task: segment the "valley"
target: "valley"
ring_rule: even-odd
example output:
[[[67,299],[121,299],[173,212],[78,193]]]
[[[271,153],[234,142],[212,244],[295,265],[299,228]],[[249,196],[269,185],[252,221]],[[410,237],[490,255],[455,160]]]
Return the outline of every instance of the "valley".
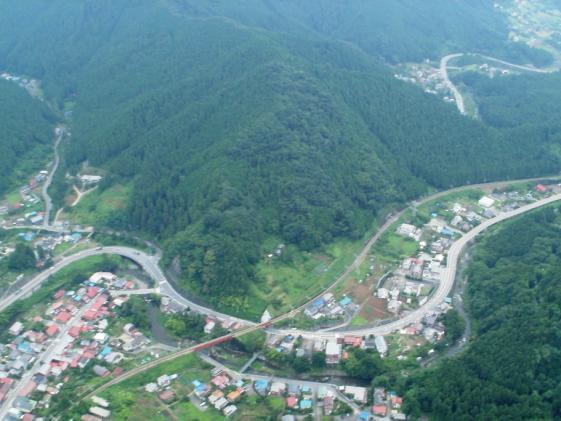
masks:
[[[73,2],[31,0],[13,7],[0,4],[0,94],[6,99],[0,113],[8,128],[0,137],[5,149],[0,186],[0,397],[0,419],[36,419],[268,419],[272,420],[459,419],[494,417],[555,418],[560,407],[555,398],[556,364],[554,318],[556,302],[536,293],[538,285],[554,297],[561,179],[558,7],[555,1],[436,2],[421,8],[411,0],[342,6],[329,0],[310,4],[295,0],[274,4],[261,0],[240,4],[219,0],[208,5],[197,0]],[[525,349],[498,357],[497,344],[506,349]],[[488,393],[482,401],[469,385],[475,385]],[[542,353],[539,361],[525,357],[534,349]],[[459,273],[458,266],[468,248],[470,257]],[[530,333],[534,321],[547,336]],[[524,374],[511,372],[514,366],[525,366]]]

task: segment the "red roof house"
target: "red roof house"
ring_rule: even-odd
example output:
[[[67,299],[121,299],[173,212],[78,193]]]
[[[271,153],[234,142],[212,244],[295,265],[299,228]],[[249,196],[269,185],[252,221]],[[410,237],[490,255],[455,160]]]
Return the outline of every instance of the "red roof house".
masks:
[[[547,189],[543,184],[538,184],[537,186],[536,184],[535,190],[540,193],[544,193],[548,190]]]
[[[62,288],[61,290],[57,291],[54,295],[54,299],[57,300],[61,299],[64,296],[65,292]]]
[[[99,288],[95,287],[89,287],[87,290],[86,296],[91,299],[95,297],[96,297],[99,292]]]
[[[58,326],[54,324],[52,324],[46,328],[45,333],[50,337],[51,337],[57,334],[59,330]]]
[[[68,330],[68,334],[72,337],[76,338],[80,335],[81,331],[81,327],[79,326],[73,326]]]
[[[107,296],[105,295],[100,295],[93,303],[91,308],[94,310],[98,311],[107,301]]]
[[[395,396],[391,397],[391,403],[393,408],[400,408],[402,404],[402,398],[398,396]]]
[[[362,343],[362,338],[360,337],[348,335],[344,337],[344,343],[345,345],[349,345],[353,347],[360,347]]]
[[[37,385],[33,380],[31,380],[18,392],[18,396],[22,396],[26,397],[28,396],[36,389]]]
[[[61,311],[55,318],[55,320],[61,323],[66,323],[71,319],[71,315],[69,312],[65,311]]]
[[[286,403],[289,408],[294,408],[296,407],[298,403],[298,399],[297,398],[293,396],[289,396],[286,400]]]
[[[377,416],[385,417],[387,413],[387,406],[382,404],[377,404],[372,407],[372,413]]]
[[[82,317],[86,320],[91,321],[95,320],[97,317],[98,313],[97,311],[93,309],[90,309],[86,311]]]

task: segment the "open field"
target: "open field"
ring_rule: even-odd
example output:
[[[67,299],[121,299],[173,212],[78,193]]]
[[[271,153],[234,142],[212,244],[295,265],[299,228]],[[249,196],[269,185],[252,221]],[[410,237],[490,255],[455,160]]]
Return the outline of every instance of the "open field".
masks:
[[[127,203],[127,199],[131,190],[131,185],[116,185],[102,191],[98,189],[91,192],[82,198],[78,204],[69,211],[69,217],[73,223],[85,225],[103,225],[117,212],[123,210]]]

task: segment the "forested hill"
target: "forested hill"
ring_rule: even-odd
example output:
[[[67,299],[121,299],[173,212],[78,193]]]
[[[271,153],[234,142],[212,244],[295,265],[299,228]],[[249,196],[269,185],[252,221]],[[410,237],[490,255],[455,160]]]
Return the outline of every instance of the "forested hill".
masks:
[[[149,233],[166,243],[167,257],[179,256],[185,280],[195,290],[220,302],[225,297],[243,296],[249,283],[256,281],[253,266],[262,254],[261,245],[265,237],[275,235],[304,249],[313,249],[339,236],[356,238],[363,234],[378,211],[389,203],[402,202],[423,193],[429,185],[439,188],[480,181],[538,175],[558,171],[559,161],[545,153],[551,145],[530,138],[505,136],[501,132],[460,116],[454,107],[397,80],[371,53],[308,28],[291,31],[274,29],[282,20],[282,14],[270,15],[271,25],[251,25],[240,2],[235,9],[241,15],[221,16],[203,13],[209,2],[197,2],[194,10],[172,1],[135,0],[53,1],[26,0],[15,4],[0,3],[0,65],[41,77],[48,93],[61,102],[71,98],[76,104],[72,123],[73,139],[65,154],[70,171],[85,160],[109,170],[107,184],[118,181],[132,182],[133,190],[126,211],[113,217],[113,226]]]
[[[5,193],[7,189],[16,187],[13,182],[20,182],[28,180],[16,180],[17,169],[27,167],[32,156],[37,155],[39,150],[43,153],[49,150],[47,146],[53,140],[54,117],[45,105],[33,98],[22,88],[15,83],[0,79],[0,151],[0,194]],[[39,159],[40,166],[45,162]]]
[[[468,296],[469,309],[475,328],[473,343],[460,357],[447,360],[438,368],[424,372],[408,380],[406,400],[410,414],[417,417],[424,413],[436,420],[464,420],[481,419],[536,420],[557,419],[561,418],[561,332],[560,328],[561,302],[559,283],[561,276],[561,217],[558,208],[548,208],[508,223],[496,233],[489,235],[477,249],[477,255],[469,271]]]
[[[361,0],[345,1],[323,0],[285,0],[281,1],[255,0],[240,1],[218,0],[211,2],[202,2],[198,0],[169,0],[168,4],[174,12],[192,16],[225,16],[249,26],[281,32],[318,35],[351,43],[364,51],[389,63],[418,62],[428,59],[436,60],[449,53],[464,52],[479,52],[519,63],[532,63],[538,66],[544,66],[551,63],[553,57],[545,51],[531,48],[522,43],[513,43],[508,41],[509,28],[506,16],[497,9],[494,2],[483,0]]]

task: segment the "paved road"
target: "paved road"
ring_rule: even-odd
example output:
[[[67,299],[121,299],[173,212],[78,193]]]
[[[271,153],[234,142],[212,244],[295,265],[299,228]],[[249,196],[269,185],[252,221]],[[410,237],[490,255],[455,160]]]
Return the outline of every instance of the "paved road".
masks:
[[[487,60],[496,62],[511,67],[521,70],[533,72],[538,73],[551,73],[556,71],[559,69],[543,69],[532,67],[521,65],[519,65],[502,60],[492,57],[480,54],[472,54],[474,55],[478,55],[483,58]]]
[[[448,71],[449,68],[448,63],[452,59],[460,57],[464,55],[464,53],[457,53],[448,55],[442,58],[440,62],[440,74],[445,84],[452,93],[454,97],[457,107],[461,114],[466,114],[464,99],[460,92],[449,78]],[[541,69],[512,63],[492,57],[476,53],[471,53],[468,55],[479,56],[487,60],[492,61],[520,70],[545,74],[557,71],[559,69]]]
[[[129,247],[112,246],[100,248],[84,250],[64,258],[53,266],[36,276],[19,290],[12,294],[0,300],[0,311],[17,300],[26,296],[37,289],[52,275],[70,264],[87,257],[106,254],[116,254],[131,259],[140,265],[154,280],[161,293],[168,296],[181,305],[202,313],[212,315],[220,319],[236,321],[248,326],[256,325],[255,323],[222,313],[191,302],[176,291],[166,278],[159,266],[160,255],[151,256],[143,252]],[[391,225],[396,222],[406,209],[403,209],[385,222],[371,239],[367,243],[346,271],[329,287],[318,296],[322,295],[334,287],[363,262],[372,246]],[[496,188],[520,181],[537,181],[545,177],[529,179],[478,184],[459,187],[447,191],[439,192],[412,203],[416,206],[449,194],[467,189],[484,187]],[[277,322],[293,316],[304,308],[317,297],[314,298],[291,311],[274,319]],[[48,227],[28,227],[49,231],[60,232],[58,228]],[[560,178],[558,176],[549,178]]]
[[[90,308],[93,302],[82,307],[72,318],[66,325],[62,326],[58,325],[61,329],[57,335],[51,339],[47,347],[40,353],[36,357],[35,363],[27,370],[16,384],[10,391],[0,407],[0,420],[4,420],[15,399],[23,388],[31,381],[33,377],[44,363],[50,363],[50,361],[60,355],[64,349],[64,347],[68,342],[61,341],[76,321],[80,320],[83,314]]]
[[[54,147],[54,162],[50,170],[46,180],[43,185],[41,193],[45,204],[45,211],[43,223],[44,226],[50,226],[50,216],[52,209],[52,200],[48,193],[48,189],[51,184],[55,174],[58,168],[60,160],[58,149],[58,147],[62,139],[65,134],[65,130],[66,129],[62,128],[55,142]]]
[[[449,78],[448,73],[448,62],[452,59],[463,56],[463,53],[457,53],[448,55],[442,58],[440,64],[440,73],[443,80],[445,84],[452,93],[454,97],[457,107],[461,114],[466,114],[464,101],[462,96],[457,87],[453,84]]]
[[[345,334],[366,335],[385,335],[422,320],[423,316],[440,304],[449,293],[454,283],[457,261],[464,247],[480,233],[495,224],[548,204],[561,200],[561,193],[530,204],[510,212],[504,213],[484,222],[454,243],[448,252],[448,266],[444,272],[444,276],[437,290],[425,305],[396,321],[380,326],[345,332]],[[254,324],[219,338],[181,350],[150,362],[142,366],[135,368],[112,380],[89,393],[85,398],[88,398],[110,387],[158,365],[188,354],[199,351],[218,343],[261,329],[267,328],[271,325],[292,317],[297,314],[302,307],[272,319],[269,323]],[[293,329],[279,330],[275,333],[282,333],[300,335],[311,338],[332,340],[341,334],[325,332],[313,332]],[[106,248],[107,253],[113,248]],[[425,197],[425,201],[430,199]]]
[[[349,405],[353,410],[356,415],[362,410],[354,401],[343,394],[339,391],[339,387],[335,384],[288,378],[255,374],[244,374],[243,371],[237,372],[227,367],[203,352],[197,354],[201,359],[214,367],[220,369],[225,372],[231,377],[235,379],[247,379],[253,382],[260,380],[265,380],[269,382],[278,382],[296,386],[308,386],[313,392],[313,394],[317,394],[317,390],[321,387],[326,387],[327,390],[331,390],[336,397]]]
[[[15,230],[19,229],[24,230],[29,230],[44,231],[56,233],[65,233],[74,232],[85,233],[89,233],[93,232],[93,228],[89,228],[83,229],[84,228],[62,227],[55,226],[33,225],[17,225],[13,226],[2,226],[2,229],[9,230]]]
[[[224,314],[220,312],[210,309],[191,302],[175,291],[165,277],[159,266],[159,256],[152,256],[138,250],[127,247],[113,246],[111,247],[101,247],[81,251],[64,258],[53,266],[44,271],[36,276],[19,290],[0,300],[0,311],[4,309],[17,300],[25,297],[37,289],[52,275],[67,266],[86,257],[108,254],[119,255],[127,258],[139,264],[156,283],[156,287],[160,289],[161,294],[167,295],[184,307],[189,307],[195,311],[210,315],[223,320],[228,320],[241,323],[244,325],[255,325],[255,323]]]
[[[538,208],[555,202],[561,200],[561,194],[557,194],[547,198],[543,199],[509,212],[502,213],[492,219],[486,220],[453,243],[448,252],[447,259],[447,266],[444,270],[440,283],[436,291],[423,306],[405,315],[399,319],[380,326],[350,330],[338,334],[369,335],[385,335],[421,321],[426,314],[434,310],[449,294],[453,286],[456,273],[458,260],[465,246],[477,236],[488,228],[498,223]],[[313,332],[291,329],[286,330],[277,330],[277,332],[296,335],[301,335],[310,338],[318,338],[329,339],[333,338],[336,333],[324,332]]]

